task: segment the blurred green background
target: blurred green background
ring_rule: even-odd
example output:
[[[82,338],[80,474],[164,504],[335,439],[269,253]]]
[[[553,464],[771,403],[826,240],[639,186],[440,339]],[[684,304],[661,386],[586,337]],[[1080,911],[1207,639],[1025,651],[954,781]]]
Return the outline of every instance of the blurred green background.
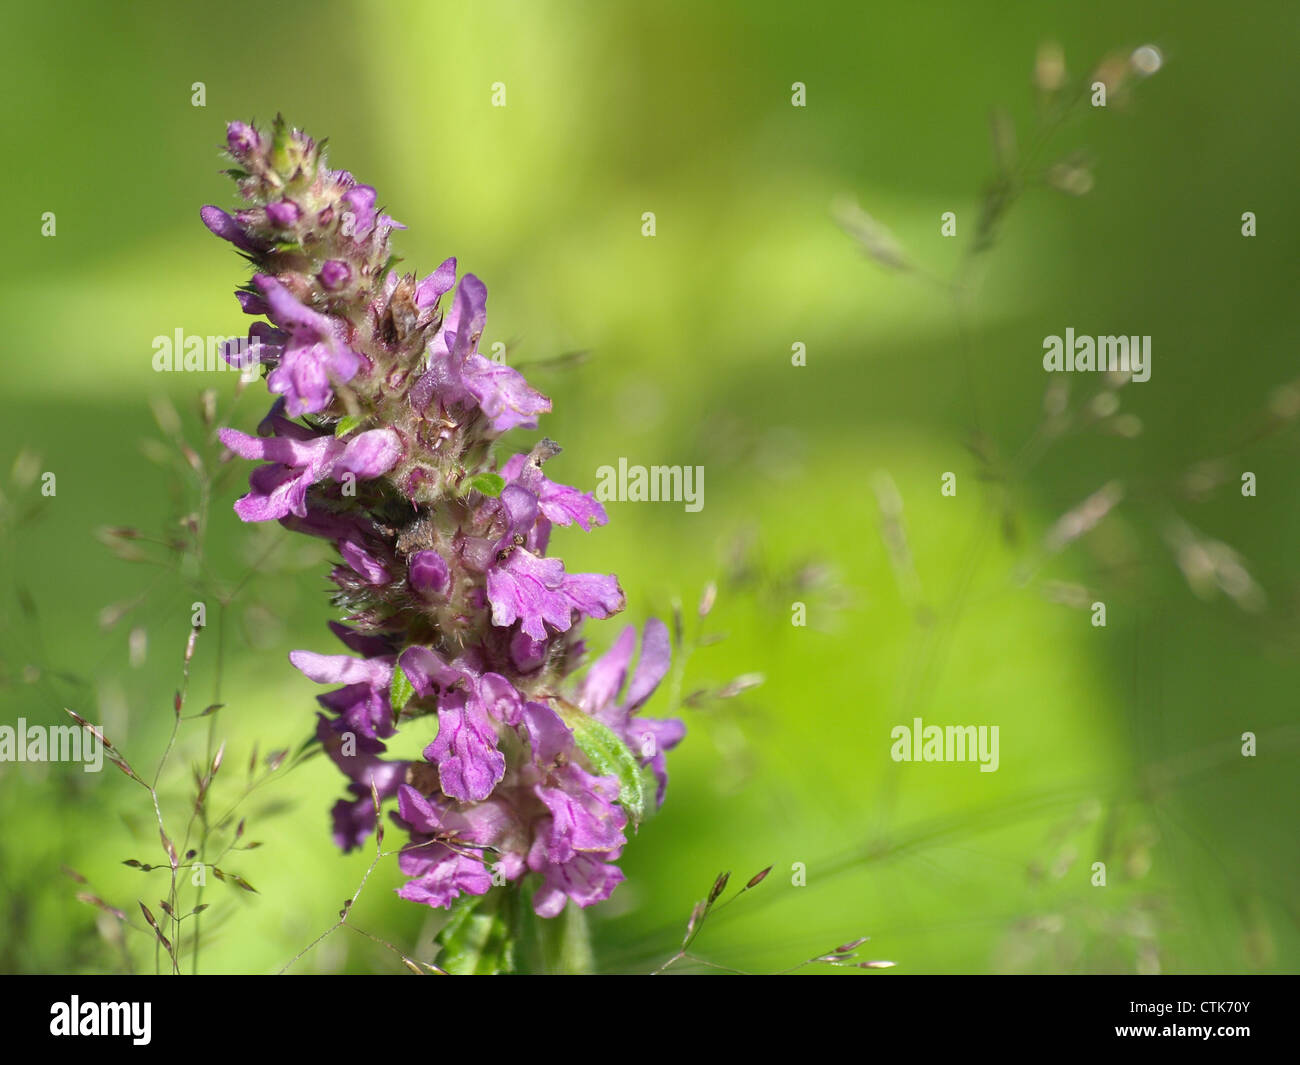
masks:
[[[1275,391],[1296,374],[1295,5],[1168,2],[921,4],[276,3],[229,14],[205,4],[51,2],[9,10],[0,73],[6,107],[5,400],[0,655],[0,720],[62,724],[65,706],[98,723],[149,777],[167,741],[193,601],[210,604],[192,666],[187,714],[220,701],[214,736],[228,745],[218,804],[238,798],[250,753],[297,745],[311,732],[317,688],[286,664],[293,647],[332,651],[323,552],[241,524],[229,510],[247,471],[229,467],[209,502],[204,570],[121,561],[95,536],[107,524],[170,538],[204,500],[152,408],[168,402],[210,473],[199,395],[210,388],[242,429],[266,408],[260,385],[235,400],[235,374],[153,372],[155,335],[233,335],[246,324],[231,296],[244,264],[198,223],[200,204],[233,205],[218,153],[227,119],[285,117],[331,144],[331,162],[373,185],[406,230],[395,248],[421,276],[451,253],[490,288],[485,348],[500,340],[516,364],[584,349],[582,366],[522,368],[555,402],[541,429],[566,447],[551,475],[589,489],[602,463],[704,465],[706,506],[612,503],[608,528],[556,537],[570,569],[618,573],[635,623],[721,584],[707,631],[727,636],[689,661],[685,693],[761,671],[763,687],[685,713],[690,735],[671,757],[668,803],[626,849],[627,882],[591,918],[601,970],[645,973],[673,955],[692,906],[721,871],[775,870],[759,888],[710,918],[695,951],[710,962],[748,971],[780,971],[859,935],[898,972],[1292,972],[1298,967],[1295,670],[1300,634],[1293,393]],[[0,970],[116,972],[115,921],[74,897],[90,891],[128,913],[131,963],[152,972],[154,951],[135,904],[164,896],[166,877],[120,864],[163,861],[146,792],[111,768],[0,764]],[[274,972],[329,926],[371,861],[368,852],[341,858],[328,837],[328,808],[343,791],[334,767],[316,759],[261,786],[242,805],[258,848],[225,859],[259,894],[210,884],[201,969],[212,972]],[[1045,41],[1060,42],[1071,78],[1149,41],[1164,54],[1160,73],[1061,129],[1041,164],[1087,149],[1096,186],[1082,198],[1029,187],[974,268],[964,314],[920,274],[881,269],[836,225],[831,204],[846,196],[886,225],[926,272],[953,276],[994,170],[989,112],[1004,106],[1022,145],[1034,136],[1034,55]],[[1152,380],[1119,390],[1120,412],[1042,448],[1030,443],[1044,412],[1043,337],[1065,331],[1152,335]],[[932,724],[998,724],[1001,768],[891,762],[890,729],[917,716]],[[386,858],[353,911],[357,926],[427,961],[437,921],[391,894],[402,878]],[[1166,540],[1172,521],[1234,548],[1266,598],[1192,590]],[[1104,523],[1023,576],[1052,523],[1112,479],[1128,494]],[[402,971],[388,949],[342,930],[298,962],[295,971]],[[207,723],[187,722],[159,789],[170,817],[183,821]],[[892,568],[875,487],[882,472],[898,488],[916,587]],[[1108,605],[1106,628],[1050,592],[1054,580]],[[1071,380],[1070,410],[1084,410],[1099,383]],[[621,625],[590,625],[587,642],[602,651]],[[939,235],[943,211],[957,212],[957,238]],[[1258,236],[1241,236],[1242,212],[1256,213]],[[1241,757],[1244,731],[1258,735],[1258,755]]]

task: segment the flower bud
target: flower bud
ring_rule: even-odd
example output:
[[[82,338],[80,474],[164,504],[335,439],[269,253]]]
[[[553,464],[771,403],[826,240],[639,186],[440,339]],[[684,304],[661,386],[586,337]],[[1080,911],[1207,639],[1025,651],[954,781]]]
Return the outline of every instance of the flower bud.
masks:
[[[286,230],[296,224],[301,214],[297,205],[290,200],[285,199],[268,205],[266,209],[267,216],[273,225]]]
[[[326,290],[335,291],[346,285],[351,278],[352,271],[349,265],[341,260],[334,259],[324,262],[318,276],[321,284]]]
[[[260,151],[263,143],[261,137],[253,126],[235,120],[227,125],[227,143],[230,154],[238,161],[245,162],[253,155]]]
[[[520,631],[513,636],[510,645],[510,655],[512,661],[521,673],[528,673],[536,669],[544,662],[546,654],[546,642],[537,640]]]
[[[450,587],[450,571],[447,563],[437,551],[426,549],[417,552],[411,556],[408,569],[408,577],[411,588],[426,598],[444,597]]]

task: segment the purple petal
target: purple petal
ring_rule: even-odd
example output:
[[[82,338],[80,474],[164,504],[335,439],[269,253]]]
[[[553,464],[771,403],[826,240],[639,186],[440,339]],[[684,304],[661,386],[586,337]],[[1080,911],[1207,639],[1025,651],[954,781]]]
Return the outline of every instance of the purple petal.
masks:
[[[382,562],[354,540],[346,539],[337,542],[337,546],[344,561],[369,584],[379,586],[385,585],[391,582],[392,576]]]
[[[238,160],[242,161],[261,148],[262,138],[254,127],[246,123],[238,121],[231,121],[227,127],[227,144],[230,154]]]
[[[440,844],[432,844],[430,848],[437,852],[437,860],[421,878],[410,881],[397,890],[397,894],[405,900],[445,909],[461,894],[484,895],[492,886],[491,875],[481,860],[460,853]]]
[[[331,810],[333,829],[333,839],[343,852],[347,853],[361,846],[364,841],[375,829],[375,817],[373,803],[368,789],[364,789],[364,794],[353,800],[341,799],[336,802]],[[353,786],[348,790],[363,791],[359,787]]]
[[[546,659],[547,645],[545,641],[536,639],[522,632],[517,632],[511,637],[510,648],[510,656],[513,663],[521,673],[529,673],[541,666]]]
[[[433,306],[454,286],[457,261],[454,257],[449,257],[433,273],[420,282],[416,289],[415,302],[418,308],[423,309]]]
[[[337,621],[329,621],[328,625],[332,632],[349,648],[366,657],[371,657],[394,653],[392,642],[387,636],[365,634],[352,629]]]
[[[453,306],[444,321],[441,332],[450,338],[447,342],[449,351],[455,364],[460,366],[476,345],[486,322],[486,287],[481,280],[472,274],[465,274],[458,286]]]
[[[417,790],[409,785],[403,784],[398,788],[399,816],[416,833],[435,835],[446,830],[443,812]]]
[[[400,438],[394,430],[385,428],[363,432],[347,443],[334,468],[334,479],[340,479],[340,472],[351,472],[361,479],[372,479],[380,476],[392,469],[402,457],[403,450]]]
[[[627,842],[623,832],[627,820],[626,813],[616,803],[619,793],[618,780],[612,776],[593,776],[574,763],[568,763],[555,771],[551,777],[559,786],[536,786],[534,791],[551,813],[551,823],[547,835],[547,857],[550,862],[560,864],[569,861],[579,852],[610,852],[620,848]]]
[[[636,670],[627,692],[627,704],[630,710],[640,707],[651,695],[667,672],[671,662],[671,647],[667,626],[655,617],[647,620],[643,633],[641,653]]]
[[[322,266],[318,274],[318,278],[325,289],[333,291],[343,287],[351,278],[351,267],[345,262],[341,260],[328,260]]]
[[[616,578],[611,575],[585,574],[573,574],[565,576],[563,590],[572,607],[586,617],[597,619],[607,618],[623,610],[626,604],[625,596]]]
[[[570,627],[572,609],[568,599],[559,589],[564,579],[564,568],[560,559],[538,558],[521,548],[511,553],[506,562],[489,570],[487,576],[487,594],[492,607],[492,624],[504,628],[519,619],[523,631],[537,640],[546,639],[545,622],[549,622],[560,631],[565,631]]]
[[[344,724],[332,722],[322,714],[318,714],[317,736],[327,754],[351,781],[363,787],[368,795],[372,780],[381,800],[395,795],[406,774],[408,763],[403,761],[387,761],[378,756],[386,751],[385,744],[376,738],[354,732]]]
[[[615,577],[590,574],[565,575],[562,561],[555,558],[540,558],[523,549],[514,549],[504,562],[489,569],[487,576],[487,595],[492,607],[492,623],[502,628],[518,620],[523,632],[537,640],[546,639],[545,625],[549,624],[558,631],[567,631],[572,623],[574,610],[592,618],[604,618],[622,609],[625,604],[623,593]]]
[[[500,474],[508,482],[517,480],[524,470],[529,457],[528,453],[516,453],[501,467]]]
[[[514,726],[519,723],[523,704],[519,693],[507,678],[497,673],[489,672],[480,677],[478,688],[478,699],[486,712],[497,721]]]
[[[269,308],[268,314],[278,327],[286,331],[296,340],[311,342],[333,337],[335,326],[328,316],[305,306],[277,279],[269,275],[258,274],[253,277],[254,283],[261,292]]]
[[[581,854],[563,865],[546,865],[544,883],[533,896],[533,908],[537,915],[546,918],[559,916],[570,898],[583,908],[606,900],[625,876],[619,868],[590,855]]]
[[[538,499],[531,491],[511,483],[502,490],[499,500],[506,522],[506,529],[503,540],[510,543],[516,535],[526,537],[538,518]]]
[[[287,229],[295,225],[301,216],[301,212],[297,205],[290,200],[284,199],[267,205],[266,210],[267,215],[271,222],[280,228]]]
[[[226,447],[242,458],[268,461],[315,470],[344,450],[342,443],[327,435],[320,435],[277,418],[271,418],[272,425],[277,435],[269,437],[254,437],[229,428],[219,430],[219,438]],[[285,428],[297,430],[307,437],[282,435]]]
[[[265,251],[270,247],[268,243],[252,236],[245,231],[235,218],[213,205],[206,205],[200,211],[201,218],[206,227],[217,236],[230,242],[241,250],[257,254]]]
[[[245,522],[277,520],[292,513],[302,516],[306,514],[305,497],[311,482],[306,471],[278,464],[259,466],[250,476],[250,492],[238,499],[234,505],[235,513]]]
[[[541,703],[529,702],[523,707],[522,722],[527,734],[534,762],[539,765],[548,765],[554,763],[558,757],[571,751],[573,747],[573,734],[553,709]]]
[[[259,295],[243,291],[236,291],[235,296],[245,314],[252,315],[265,315],[269,313],[269,307],[263,298]]]
[[[498,736],[481,704],[474,699],[450,698],[444,696],[439,699],[439,731],[433,742],[424,750],[425,758],[437,764],[442,791],[450,797],[471,801],[486,799],[505,774],[505,760],[497,745]]]
[[[405,649],[398,660],[403,671],[420,696],[424,697],[462,681],[470,679],[464,671],[448,664],[431,648],[416,645]]]
[[[512,428],[537,428],[537,415],[551,411],[551,400],[530,387],[522,375],[511,367],[493,361],[476,353],[468,355],[462,371],[464,383],[496,431],[504,432]]]
[[[685,725],[678,719],[655,719],[632,717],[621,734],[631,750],[640,757],[642,765],[649,766],[657,780],[656,805],[661,807],[665,797],[667,784],[666,751],[676,746],[685,736]]]
[[[365,238],[375,226],[376,213],[374,207],[377,193],[373,187],[364,185],[354,185],[342,198],[345,205],[353,215],[352,234],[358,238]]]
[[[624,683],[628,666],[636,643],[636,629],[630,625],[623,629],[619,637],[607,652],[592,663],[582,685],[580,693],[580,705],[590,714],[595,715],[615,700]]]
[[[349,655],[324,655],[304,650],[290,651],[289,658],[292,664],[310,679],[323,684],[343,684],[364,683],[379,687],[387,687],[391,682],[393,666],[391,660],[357,658]]]
[[[350,730],[371,738],[386,738],[394,735],[393,714],[386,687],[382,688],[364,682],[351,684],[317,696],[318,704],[337,715],[336,725],[340,724]]]
[[[286,396],[288,413],[293,416],[318,412],[326,408],[333,399],[333,391],[328,372],[328,352],[323,345],[308,345],[285,349],[278,367],[267,376],[267,387],[273,394]]]
[[[558,525],[565,526],[576,523],[585,531],[589,531],[593,525],[607,525],[608,518],[604,508],[590,494],[581,492],[574,488],[543,479],[539,502],[542,513],[551,521]]]

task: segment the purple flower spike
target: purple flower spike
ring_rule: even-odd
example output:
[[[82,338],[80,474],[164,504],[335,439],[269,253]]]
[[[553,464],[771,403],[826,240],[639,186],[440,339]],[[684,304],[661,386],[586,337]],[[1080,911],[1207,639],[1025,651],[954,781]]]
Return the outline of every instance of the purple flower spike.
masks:
[[[487,314],[487,286],[449,257],[427,276],[396,272],[390,238],[400,225],[378,210],[377,190],[325,164],[322,146],[279,120],[269,133],[236,121],[226,131],[242,210],[202,209],[203,223],[253,262],[252,279],[235,292],[245,314],[266,317],[226,349],[231,363],[265,366],[267,389],[276,398],[254,436],[224,427],[219,439],[239,457],[260,462],[233,508],[243,521],[279,521],[287,529],[334,545],[329,578],[346,623],[330,623],[348,653],[291,652],[292,665],[320,685],[317,738],[343,778],[330,814],[333,840],[347,852],[376,833],[374,794],[409,837],[398,858],[405,900],[440,908],[495,892],[532,890],[533,911],[544,918],[607,899],[624,877],[616,862],[643,813],[635,764],[652,769],[663,802],[667,751],[683,738],[681,721],[644,718],[640,713],[669,668],[670,643],[662,622],[647,622],[635,671],[636,631],[629,625],[576,687],[570,677],[586,655],[581,625],[622,611],[626,599],[615,575],[568,572],[562,559],[547,554],[553,525],[593,530],[609,519],[593,495],[548,479],[541,467],[560,451],[549,439],[499,465],[497,440],[512,428],[534,428],[552,404],[517,371],[478,352]],[[403,729],[417,729],[424,758],[390,758],[386,743]]]

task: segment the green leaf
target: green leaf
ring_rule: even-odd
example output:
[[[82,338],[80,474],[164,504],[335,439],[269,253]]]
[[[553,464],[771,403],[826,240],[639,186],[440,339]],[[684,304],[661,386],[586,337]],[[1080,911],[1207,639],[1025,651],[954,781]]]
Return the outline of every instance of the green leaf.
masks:
[[[395,663],[394,670],[390,686],[390,700],[395,720],[415,693],[414,687],[400,665]]]
[[[334,434],[336,438],[340,438],[346,435],[363,424],[365,419],[363,417],[349,414],[342,417],[335,427]]]
[[[450,919],[436,937],[441,949],[438,959],[439,966],[454,975],[489,975],[514,972],[514,948],[507,921],[501,911],[504,892],[495,890],[484,896],[463,896],[453,905]]]
[[[601,722],[587,714],[579,707],[562,699],[553,697],[552,701],[560,717],[573,732],[576,743],[586,756],[597,774],[616,776],[620,786],[619,800],[635,826],[645,818],[648,797],[651,790],[647,783],[647,776],[631,751],[617,735]]]
[[[505,485],[505,480],[498,474],[490,472],[484,472],[476,475],[469,479],[466,485],[465,491],[476,490],[490,497],[499,497]]]

